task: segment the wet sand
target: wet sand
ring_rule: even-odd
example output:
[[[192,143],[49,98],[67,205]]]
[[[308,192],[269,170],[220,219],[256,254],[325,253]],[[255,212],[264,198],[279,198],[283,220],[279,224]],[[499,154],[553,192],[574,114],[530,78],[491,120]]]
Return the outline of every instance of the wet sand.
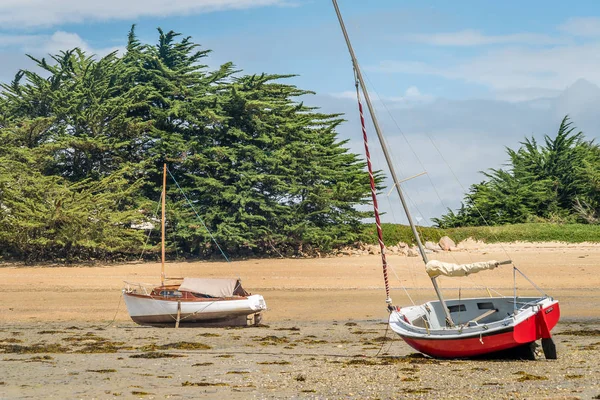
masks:
[[[0,268],[0,398],[256,398],[518,398],[589,399],[600,394],[598,360],[600,356],[600,244],[512,244],[487,246],[467,252],[435,253],[431,258],[459,262],[509,258],[544,291],[561,301],[562,318],[554,332],[560,359],[549,361],[541,357],[536,361],[504,360],[429,360],[415,356],[413,350],[386,330],[383,279],[378,255],[313,259],[249,260],[226,263],[214,262],[168,263],[168,276],[240,276],[247,291],[263,294],[270,309],[264,314],[264,327],[227,329],[221,328],[162,329],[137,326],[129,319],[119,293],[124,281],[156,283],[161,266],[156,263],[64,267],[4,265]],[[394,255],[389,259],[396,273],[389,273],[394,304],[411,304],[407,292],[417,304],[434,298],[420,259]],[[440,279],[446,297],[482,295],[488,292],[476,287],[485,285],[506,295],[512,295],[512,272],[509,266],[461,279]],[[537,293],[523,278],[516,278],[520,295]]]

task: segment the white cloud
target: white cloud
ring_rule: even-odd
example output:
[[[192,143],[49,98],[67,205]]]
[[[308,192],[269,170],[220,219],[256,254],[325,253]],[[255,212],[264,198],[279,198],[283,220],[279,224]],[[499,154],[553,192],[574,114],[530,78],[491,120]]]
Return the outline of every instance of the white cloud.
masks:
[[[600,17],[573,17],[575,18],[570,18],[563,24],[558,28],[563,32],[574,36],[587,37],[600,37]]]
[[[523,91],[519,94],[520,100],[526,100],[525,91],[531,88],[530,92],[531,98],[537,98],[540,90],[562,90],[578,79],[583,77],[596,84],[600,84],[600,42],[566,46],[559,46],[541,49],[525,48],[521,47],[493,49],[479,55],[459,61],[452,65],[437,66],[421,62],[405,61],[383,61],[379,65],[369,66],[368,70],[390,73],[402,73],[439,76],[449,79],[458,80],[486,86],[497,92],[505,93],[517,90]]]
[[[42,34],[22,35],[0,35],[0,49],[4,47],[12,47],[17,48],[21,51],[36,55],[55,54],[62,50],[69,50],[77,47],[90,54],[95,54],[99,56],[103,56],[115,50],[120,50],[124,47],[97,48],[93,48],[82,38],[78,34],[64,31],[57,31],[52,34],[46,35]]]
[[[412,105],[421,104],[432,101],[436,98],[431,95],[421,93],[419,89],[415,86],[411,86],[405,90],[404,96],[380,96],[376,93],[369,93],[371,100],[375,103],[380,103],[388,107],[394,108],[403,107],[408,107]],[[334,98],[356,100],[356,91],[345,91],[343,92],[329,94]]]
[[[502,35],[487,35],[475,30],[462,30],[464,31],[442,33],[426,34],[411,34],[402,36],[402,39],[406,41],[431,45],[440,46],[477,46],[499,44],[517,44],[540,45],[546,45],[563,44],[567,43],[567,39],[540,34],[526,33],[521,33]]]
[[[274,5],[287,5],[286,0],[173,0],[169,1],[159,0],[106,0],[102,1],[74,0],[1,0],[0,5],[0,26],[15,28],[25,28],[41,26],[52,26],[67,23],[79,23],[89,20],[100,20],[131,19],[146,16],[154,16],[187,15],[194,13],[202,13],[233,9],[245,9],[255,7]]]
[[[84,51],[88,52],[91,50],[88,45],[78,34],[61,31],[57,31],[49,37],[41,47],[44,50],[48,53],[52,53],[53,54],[63,50],[71,49],[77,47]]]

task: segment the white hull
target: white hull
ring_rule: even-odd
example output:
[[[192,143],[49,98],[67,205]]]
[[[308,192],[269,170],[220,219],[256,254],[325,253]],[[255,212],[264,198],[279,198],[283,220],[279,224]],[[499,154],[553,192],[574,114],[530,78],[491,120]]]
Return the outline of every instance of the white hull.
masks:
[[[262,295],[252,295],[245,297],[226,299],[200,299],[192,301],[156,298],[148,295],[135,294],[124,291],[123,295],[129,314],[134,322],[141,324],[175,324],[180,306],[180,320],[181,324],[209,322],[232,319],[257,313],[266,310],[266,304]]]

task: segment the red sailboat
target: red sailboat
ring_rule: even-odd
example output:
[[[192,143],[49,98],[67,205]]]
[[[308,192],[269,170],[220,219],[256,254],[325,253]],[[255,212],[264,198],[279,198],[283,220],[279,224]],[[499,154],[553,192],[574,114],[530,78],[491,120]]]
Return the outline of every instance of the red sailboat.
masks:
[[[336,0],[332,0],[352,60],[356,78],[356,88],[368,169],[370,178],[374,212],[382,260],[390,328],[408,344],[420,352],[434,357],[447,358],[460,358],[486,355],[513,350],[523,350],[522,354],[529,358],[534,357],[534,343],[540,339],[546,359],[557,359],[556,348],[551,336],[551,331],[559,320],[560,310],[558,301],[543,293],[540,297],[517,297],[516,289],[513,297],[489,297],[445,300],[436,280],[440,276],[459,277],[513,263],[509,261],[487,261],[461,265],[429,260],[406,203],[367,91]],[[359,84],[363,94],[393,181],[438,299],[421,305],[401,307],[392,304],[388,280],[388,268],[377,203],[376,192],[360,96]],[[513,265],[513,274],[523,273]]]

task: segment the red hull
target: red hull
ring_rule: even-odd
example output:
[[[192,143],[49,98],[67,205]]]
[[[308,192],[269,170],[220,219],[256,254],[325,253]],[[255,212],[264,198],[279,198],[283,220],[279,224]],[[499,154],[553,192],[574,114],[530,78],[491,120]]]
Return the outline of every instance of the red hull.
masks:
[[[558,301],[541,310],[536,314],[514,326],[510,326],[505,329],[480,336],[456,339],[430,338],[414,338],[400,335],[410,346],[422,353],[439,358],[463,358],[477,356],[496,352],[520,346],[524,344],[533,342],[542,338],[551,338],[550,331],[558,322],[560,315],[560,310]]]

